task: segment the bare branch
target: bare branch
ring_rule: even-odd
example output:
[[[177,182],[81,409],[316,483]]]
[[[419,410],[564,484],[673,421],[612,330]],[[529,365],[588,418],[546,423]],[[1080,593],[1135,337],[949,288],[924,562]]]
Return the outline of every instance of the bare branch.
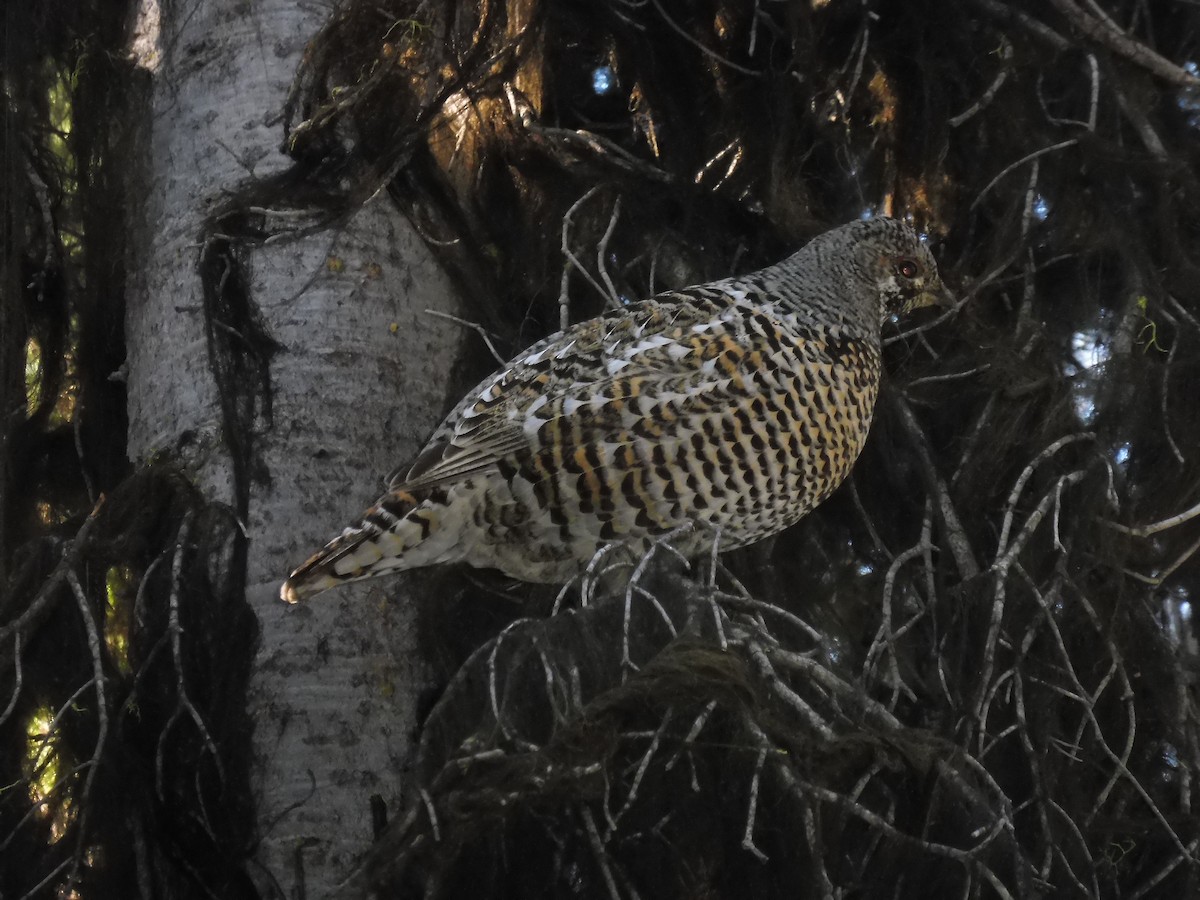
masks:
[[[1001,39],[1001,66],[997,76],[976,102],[963,112],[948,119],[948,123],[951,128],[958,128],[982,111],[990,104],[1010,74],[1013,51],[1011,43],[1002,34]]]
[[[609,303],[612,308],[617,309],[621,307],[621,299],[609,274],[606,259],[608,244],[614,232],[619,217],[621,206],[621,197],[618,195],[615,201],[608,225],[597,245],[596,258],[598,271],[608,291]]]
[[[1137,537],[1147,537],[1171,529],[1200,515],[1200,503],[1183,512],[1151,524],[1140,526],[1127,526],[1106,520],[1104,524],[1113,529]]]
[[[1029,154],[1003,168],[998,174],[981,189],[969,208],[973,210],[977,207],[987,193],[1007,175],[1021,166],[1047,154],[1076,145],[1079,140],[1072,138],[1040,149]]]
[[[480,325],[451,314],[427,308],[424,312],[430,315],[448,320],[477,332],[480,336],[498,365],[504,366],[507,361],[497,351],[488,332]]]
[[[1076,27],[1089,37],[1107,47],[1112,51],[1155,75],[1178,87],[1185,88],[1200,88],[1200,79],[1160,55],[1150,48],[1130,37],[1116,26],[1106,15],[1102,18],[1090,15],[1070,0],[1050,0],[1051,4]]]

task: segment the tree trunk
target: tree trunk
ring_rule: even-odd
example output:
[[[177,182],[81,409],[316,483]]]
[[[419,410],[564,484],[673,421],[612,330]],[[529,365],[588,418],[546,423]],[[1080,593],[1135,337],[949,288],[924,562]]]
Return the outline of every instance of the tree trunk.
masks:
[[[247,595],[263,630],[251,690],[262,866],[288,897],[301,885],[309,897],[325,896],[372,838],[369,802],[374,793],[394,808],[415,725],[415,700],[423,675],[408,602],[389,603],[394,584],[342,590],[297,608],[279,602],[278,584],[289,568],[356,517],[380,490],[380,474],[413,455],[446,406],[445,386],[438,378],[461,336],[454,326],[424,313],[426,307],[451,312],[458,306],[448,281],[406,221],[378,198],[339,233],[320,235],[253,254],[253,300],[281,351],[273,359],[274,408],[254,428],[253,480],[245,526],[249,544]],[[196,258],[204,216],[248,176],[261,177],[284,166],[276,122],[296,63],[310,35],[319,28],[325,10],[281,0],[248,5],[227,0],[204,0],[184,7],[164,6],[146,142],[146,189],[140,212],[128,320],[129,453],[139,463],[164,453],[184,461],[196,482],[212,497],[234,503],[235,477],[210,362]]]

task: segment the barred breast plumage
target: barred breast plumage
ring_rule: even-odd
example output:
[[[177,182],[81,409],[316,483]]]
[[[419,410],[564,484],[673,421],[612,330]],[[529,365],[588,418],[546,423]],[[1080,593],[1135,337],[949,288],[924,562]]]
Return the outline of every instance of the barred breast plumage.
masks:
[[[417,459],[364,516],[291,574],[280,594],[291,603],[338,584],[399,570],[450,562],[497,568],[522,581],[563,582],[582,571],[600,547],[618,541],[636,552],[678,525],[694,522],[705,526],[680,539],[683,552],[698,552],[719,527],[721,548],[750,544],[790,526],[828,496],[849,472],[867,436],[880,378],[880,325],[886,318],[942,300],[944,293],[933,258],[910,227],[883,217],[845,225],[820,236],[779,264],[748,275],[670,292],[570,327],[531,347],[474,390],[444,421]]]

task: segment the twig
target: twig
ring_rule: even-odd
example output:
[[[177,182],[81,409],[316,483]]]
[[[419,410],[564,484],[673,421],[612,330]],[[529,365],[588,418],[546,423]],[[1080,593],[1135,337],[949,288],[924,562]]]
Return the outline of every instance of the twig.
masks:
[[[998,0],[974,0],[975,5],[997,18],[1007,21],[1011,20],[1017,22],[1038,38],[1060,51],[1068,51],[1073,49],[1072,42],[1039,20],[1023,12],[1012,8]]]
[[[857,712],[859,716],[873,727],[888,732],[900,731],[902,723],[882,704],[869,695],[843,679],[820,662],[809,657],[777,646],[769,645],[759,649],[773,663],[778,663],[806,675],[812,684],[825,689],[839,701]],[[839,710],[843,716],[849,716],[845,710]]]
[[[827,743],[833,743],[836,738],[835,732],[809,704],[794,691],[784,683],[774,669],[761,646],[756,642],[751,641],[746,643],[746,648],[760,676],[766,680],[774,692],[786,705],[790,707]]]
[[[564,215],[562,223],[560,248],[568,262],[564,266],[561,278],[559,299],[560,319],[560,330],[565,330],[569,324],[569,299],[568,292],[569,278],[572,264],[602,296],[607,297],[604,290],[581,263],[570,247],[570,230],[573,223],[573,217],[580,207],[600,190],[601,186],[595,185],[574,202]]]
[[[4,724],[15,709],[21,692],[23,681],[23,673],[21,651],[22,634],[18,630],[14,639],[14,652],[15,682],[12,695],[4,711],[0,716],[0,725]]]
[[[1076,27],[1092,39],[1104,45],[1117,54],[1172,84],[1182,88],[1200,88],[1200,78],[1191,74],[1145,45],[1131,38],[1107,18],[1100,18],[1090,15],[1070,0],[1050,0],[1051,4]]]
[[[1071,831],[1077,842],[1076,851],[1082,855],[1087,864],[1087,871],[1091,880],[1090,888],[1083,886],[1075,876],[1073,871],[1060,847],[1056,845],[1055,850],[1069,873],[1080,887],[1083,894],[1088,897],[1100,897],[1100,892],[1096,877],[1096,866],[1089,849],[1087,842],[1075,821],[1056,801],[1050,799],[1047,804],[1051,810],[1057,813]]]
[[[427,308],[423,311],[429,315],[445,319],[476,331],[483,340],[493,357],[499,365],[504,366],[507,361],[499,353],[493,344],[487,331],[480,325],[448,313]]]
[[[658,728],[654,733],[651,741],[639,764],[628,793],[622,807],[610,821],[610,829],[608,837],[611,837],[617,823],[632,806],[636,799],[639,788],[651,761],[658,749],[663,735],[672,717],[673,709],[668,707]]]
[[[1095,132],[1097,121],[1099,97],[1099,65],[1095,54],[1089,53],[1087,57],[1089,63],[1091,79],[1091,91],[1089,111],[1089,116],[1086,124],[1089,132]]]
[[[760,862],[765,863],[769,862],[769,857],[754,844],[753,836],[761,772],[767,752],[765,747],[760,747],[758,753],[751,782],[747,818],[741,845],[746,850],[753,854]]]
[[[1170,396],[1170,384],[1172,369],[1181,342],[1177,339],[1172,342],[1162,369],[1162,385],[1160,393],[1160,414],[1165,438],[1170,449],[1180,467],[1186,464],[1186,460],[1182,451],[1175,439],[1170,424],[1169,406]],[[1163,310],[1163,317],[1168,319],[1173,326],[1178,326],[1175,318]]]
[[[836,805],[904,845],[912,846],[933,854],[953,859],[973,869],[977,869],[1001,897],[1013,900],[1012,896],[990,869],[976,859],[976,854],[999,835],[1004,829],[1003,819],[994,824],[973,848],[965,850],[915,837],[904,832],[871,810],[843,795],[797,778],[795,782],[798,789],[823,801]]]
[[[168,610],[168,630],[170,637],[173,661],[176,669],[177,706],[160,734],[156,754],[156,787],[159,800],[165,802],[163,783],[166,743],[173,726],[182,714],[186,713],[198,731],[214,761],[220,781],[224,785],[224,767],[219,751],[202,717],[192,702],[186,688],[182,638],[183,630],[179,617],[179,596],[182,583],[182,565],[184,552],[190,533],[192,513],[188,511],[180,525],[172,565],[172,579]]]
[[[653,4],[663,19],[671,29],[711,58],[732,69],[747,75],[758,77],[763,73],[739,65],[724,57],[702,43],[677,24],[666,12],[659,0],[652,0]]]
[[[1012,541],[1008,548],[993,564],[991,569],[1003,577],[1047,512],[1061,488],[1072,486],[1082,480],[1084,472],[1077,470],[1061,477],[1057,480],[1055,488],[1048,492],[1027,519],[1021,530]]]
[[[625,172],[640,176],[659,183],[670,184],[674,180],[670,174],[633,154],[609,139],[589,131],[541,125],[530,121],[524,126],[530,133],[586,150],[602,160]]]
[[[109,720],[100,640],[92,608],[74,570],[68,570],[66,577],[77,600],[87,635],[89,649],[92,657],[93,677],[97,707],[98,731],[84,787],[79,798],[80,817],[76,827],[76,846],[73,864],[69,881],[74,882],[78,875],[78,870],[83,858],[84,843],[87,837],[87,818],[91,805],[91,792],[107,738]]]
[[[39,304],[44,301],[46,276],[53,269],[57,252],[60,246],[60,239],[55,225],[48,187],[33,164],[31,146],[28,153],[22,154],[27,178],[41,214],[42,236],[44,247],[41,269],[37,272],[36,281],[38,286],[37,297]]]
[[[1095,434],[1091,432],[1083,432],[1061,437],[1043,449],[1022,471],[1013,486],[1005,506],[1005,513],[996,552],[997,558],[1003,556],[1007,547],[1017,502],[1026,484],[1040,465],[1063,448],[1073,443],[1095,439]]]
[[[615,287],[607,268],[606,257],[609,242],[615,230],[621,207],[621,198],[619,194],[615,201],[608,225],[597,246],[596,258],[598,271],[609,293],[609,301],[615,310],[622,306],[621,299]]]
[[[979,113],[989,105],[1005,82],[1010,74],[1013,51],[1011,43],[1005,37],[1001,36],[1002,47],[1001,52],[1002,61],[1000,70],[991,84],[975,103],[961,113],[948,119],[948,123],[951,128],[958,128]]]
[[[985,363],[963,371],[936,375],[924,376],[907,383],[904,387],[906,391],[920,385],[960,380],[992,369],[990,363]]]
[[[972,211],[976,208],[988,192],[1007,175],[1024,164],[1050,153],[1073,146],[1078,143],[1078,139],[1073,138],[1036,150],[1003,168],[979,193],[969,207]]]
[[[603,846],[590,809],[584,806],[581,813],[592,849],[606,886],[611,900],[620,900],[620,895],[608,863],[607,854]]]
[[[439,824],[435,808],[431,797],[427,789],[423,788],[419,792],[428,816],[433,837],[434,843],[441,843],[441,838]]]
[[[51,870],[45,877],[26,893],[17,900],[27,900],[36,896],[40,896],[40,890],[48,885],[71,863],[72,859],[69,857]]]
[[[488,688],[492,714],[497,726],[504,738],[511,740],[513,737],[504,718],[501,714],[498,695],[497,660],[501,645],[505,638],[510,632],[521,624],[523,620],[517,620],[505,627],[496,637],[492,645],[488,658]]]
[[[1122,113],[1135,129],[1148,153],[1160,162],[1165,161],[1169,158],[1169,154],[1162,140],[1151,123],[1149,118],[1138,103],[1130,102],[1124,91],[1117,88],[1114,92],[1118,101],[1118,105]]]
[[[892,562],[885,576],[880,623],[864,660],[862,674],[863,680],[868,682],[876,660],[886,652],[888,659],[888,675],[893,694],[891,703],[893,710],[901,688],[914,700],[916,696],[904,682],[900,674],[894,646],[896,636],[892,630],[892,602],[895,580],[901,567],[908,561],[923,555],[927,548],[927,544],[919,544],[898,555]]]
[[[1105,520],[1104,524],[1113,529],[1137,537],[1147,537],[1175,527],[1200,515],[1200,503],[1189,509],[1170,517],[1148,525],[1132,527]]]
[[[98,501],[92,478],[85,463],[82,430],[83,415],[77,411],[73,418],[72,426],[76,455],[79,465],[79,471],[83,479],[89,500],[93,505]]]
[[[1178,853],[1174,856],[1156,872],[1133,892],[1128,895],[1130,900],[1137,900],[1145,895],[1155,887],[1173,871],[1181,863],[1194,861],[1197,848],[1200,847],[1200,838],[1195,838],[1187,845],[1184,852]]]
[[[81,554],[86,545],[91,530],[105,499],[101,497],[73,539],[65,545],[59,562],[39,590],[25,611],[15,619],[0,628],[0,644],[11,635],[19,632],[27,634],[45,611],[53,596],[55,590],[78,563]]]
[[[686,522],[655,539],[639,561],[632,574],[626,587],[622,639],[622,667],[636,671],[639,667],[632,662],[630,655],[630,638],[629,634],[631,618],[633,594],[654,557],[660,549],[665,549],[674,554],[682,563],[685,569],[690,567],[688,560],[673,547],[670,542],[682,534],[689,532],[696,526],[691,522]],[[675,632],[675,626],[657,601],[655,605],[671,630]],[[648,595],[649,591],[639,591],[643,595]]]
[[[924,432],[904,397],[896,393],[894,400],[901,421],[919,458],[931,490],[936,499],[936,505],[945,533],[945,539],[953,557],[961,579],[966,580],[979,573],[979,569],[971,543],[951,498],[946,484],[933,461]]]
[[[1163,571],[1155,576],[1145,576],[1128,569],[1121,570],[1126,574],[1144,583],[1154,586],[1158,586],[1164,583],[1171,575],[1200,549],[1200,537],[1192,544]]]

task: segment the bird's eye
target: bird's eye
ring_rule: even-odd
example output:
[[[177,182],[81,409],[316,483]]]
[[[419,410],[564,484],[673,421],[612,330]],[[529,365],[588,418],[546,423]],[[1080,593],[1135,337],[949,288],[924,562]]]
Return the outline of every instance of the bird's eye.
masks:
[[[907,258],[902,258],[897,261],[897,272],[906,279],[912,279],[917,277],[920,271],[920,266],[915,260]]]

